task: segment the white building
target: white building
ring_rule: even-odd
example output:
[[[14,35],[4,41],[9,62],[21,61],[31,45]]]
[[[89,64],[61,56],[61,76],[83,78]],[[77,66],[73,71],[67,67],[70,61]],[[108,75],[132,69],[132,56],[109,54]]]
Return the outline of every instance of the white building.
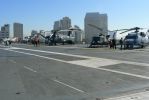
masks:
[[[74,28],[77,29],[73,32],[75,32],[75,43],[81,43],[83,39],[83,32],[80,28],[79,26],[75,25],[74,24]]]
[[[108,32],[108,19],[107,14],[99,14],[98,12],[94,12],[92,13],[87,13],[85,17],[84,24],[84,26],[85,30],[84,28],[85,32],[85,41],[86,43],[90,43],[92,41],[92,37],[97,36],[102,33],[104,36],[105,34],[105,39]],[[97,28],[98,27],[102,29],[102,31]]]
[[[23,24],[19,23],[14,23],[13,25],[14,37],[16,37],[20,39],[21,41],[23,38]]]

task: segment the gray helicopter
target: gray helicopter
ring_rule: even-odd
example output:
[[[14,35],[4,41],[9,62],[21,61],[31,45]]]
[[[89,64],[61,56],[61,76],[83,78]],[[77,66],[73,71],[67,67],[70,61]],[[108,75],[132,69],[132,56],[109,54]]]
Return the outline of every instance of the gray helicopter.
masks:
[[[142,48],[148,45],[149,43],[149,35],[147,34],[148,32],[147,33],[138,31],[143,29],[144,28],[134,27],[134,28],[126,29],[127,30],[118,34],[122,34],[127,32],[130,32],[130,33],[127,34],[129,35],[126,35],[124,39],[124,43],[122,44],[124,44],[124,48],[129,49],[131,48],[132,50],[135,46],[141,48]],[[129,31],[133,31],[135,32],[131,32]]]
[[[100,31],[102,33],[99,33],[99,36],[94,36],[93,35],[92,40],[89,47],[97,47],[100,45],[104,46],[102,45],[108,46],[109,45],[109,41],[113,40],[113,38],[116,42],[116,38],[117,32],[120,32],[128,30],[126,29],[113,30],[111,31],[107,30],[108,33],[111,32],[109,33],[114,33],[112,34],[107,34],[103,32],[103,29],[97,26],[92,24],[88,24],[89,26],[94,28]]]

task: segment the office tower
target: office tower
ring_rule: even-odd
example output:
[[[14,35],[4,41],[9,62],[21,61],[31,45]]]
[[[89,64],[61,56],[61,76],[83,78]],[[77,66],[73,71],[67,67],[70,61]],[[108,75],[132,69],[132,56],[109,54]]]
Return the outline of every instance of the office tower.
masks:
[[[14,37],[20,38],[18,39],[21,40],[23,39],[23,24],[19,23],[14,23],[13,25]]]
[[[86,14],[84,22],[85,38],[86,43],[91,43],[92,39],[92,37],[97,36],[102,33],[105,37],[105,39],[108,32],[108,19],[107,14],[100,14],[97,12],[91,12],[93,13],[88,13]],[[98,27],[102,29],[102,31],[98,29]]]
[[[9,24],[5,24],[5,25],[1,27],[0,35],[0,39],[9,38],[10,32],[10,25]]]
[[[65,29],[69,29],[71,26],[71,19],[68,17],[63,17],[62,21],[61,19],[60,22],[60,27],[62,30]]]
[[[9,33],[5,33],[0,31],[0,39],[9,38]]]
[[[1,27],[1,32],[8,33],[10,32],[10,25],[9,24],[5,24],[5,25]]]
[[[69,29],[71,26],[71,19],[68,17],[63,17],[61,20],[57,21],[54,22],[54,26],[53,29],[56,30],[62,30]]]
[[[54,28],[52,29],[56,30],[60,30],[60,21],[55,21],[54,24]]]

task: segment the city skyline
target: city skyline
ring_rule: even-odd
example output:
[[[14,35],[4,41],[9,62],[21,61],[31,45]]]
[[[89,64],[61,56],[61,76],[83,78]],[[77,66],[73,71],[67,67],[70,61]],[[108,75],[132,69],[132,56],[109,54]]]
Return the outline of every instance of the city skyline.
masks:
[[[30,34],[32,29],[33,30],[52,30],[54,21],[61,19],[63,17],[68,16],[72,21],[72,25],[77,25],[82,29],[84,30],[84,20],[86,13],[90,12],[94,12],[105,13],[108,15],[108,27],[110,30],[124,28],[136,27],[134,26],[149,28],[149,22],[148,15],[149,17],[148,11],[148,7],[149,1],[147,0],[128,0],[122,1],[116,0],[112,1],[108,0],[101,1],[103,0],[72,0],[74,1],[66,0],[38,0],[12,0],[14,1],[6,0],[0,0],[1,1],[0,6],[0,12],[1,10],[0,19],[0,27],[4,24],[10,24],[11,32],[9,33],[12,33],[12,25],[14,22],[18,22],[23,24],[24,26],[24,35]]]

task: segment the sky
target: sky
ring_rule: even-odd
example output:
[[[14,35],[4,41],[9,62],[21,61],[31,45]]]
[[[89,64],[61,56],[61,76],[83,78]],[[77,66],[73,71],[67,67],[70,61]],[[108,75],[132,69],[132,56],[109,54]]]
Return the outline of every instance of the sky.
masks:
[[[130,28],[138,26],[138,27],[149,28],[149,0],[0,0],[0,26],[4,25],[5,24],[10,24],[11,29],[11,33],[13,33],[12,29],[13,25],[14,22],[18,22],[23,24],[24,26],[24,35],[29,35],[31,32],[31,30],[44,30],[49,31],[47,30],[52,30],[54,22],[55,21],[59,20],[63,17],[68,16],[72,21],[72,25],[77,25],[84,29],[84,22],[85,14],[88,12],[93,12],[106,13],[108,16],[108,26],[109,30],[112,30],[126,28]]]

